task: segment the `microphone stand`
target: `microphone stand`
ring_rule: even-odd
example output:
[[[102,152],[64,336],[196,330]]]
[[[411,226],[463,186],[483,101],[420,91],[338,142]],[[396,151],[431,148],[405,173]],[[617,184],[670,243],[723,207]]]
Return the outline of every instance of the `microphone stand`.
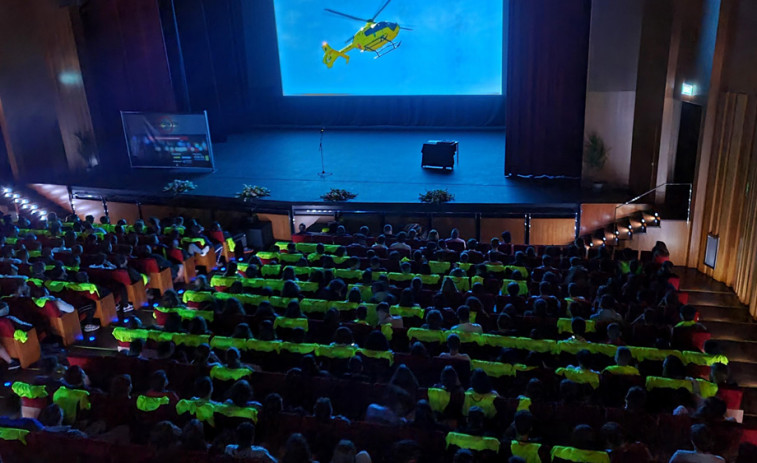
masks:
[[[323,146],[323,141],[325,130],[325,128],[321,128],[320,133],[320,138],[319,149],[321,160],[322,167],[322,171],[317,175],[323,178],[333,175],[331,174],[333,173],[325,171],[325,166]]]

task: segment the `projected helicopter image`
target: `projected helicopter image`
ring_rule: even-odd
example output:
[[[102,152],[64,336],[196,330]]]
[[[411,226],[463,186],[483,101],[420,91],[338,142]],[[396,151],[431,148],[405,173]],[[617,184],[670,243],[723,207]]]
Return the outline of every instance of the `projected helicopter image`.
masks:
[[[341,0],[273,0],[281,91],[283,96],[305,97],[459,95],[501,95],[503,90],[503,28],[505,13],[503,0]],[[261,63],[254,71],[267,79],[264,85],[273,85],[276,75],[267,73],[268,67]]]
[[[339,57],[343,57],[348,64],[351,57],[346,53],[354,49],[373,52],[377,55],[373,58],[378,58],[398,48],[402,42],[394,42],[401,29],[410,31],[414,29],[400,26],[395,22],[382,21],[376,22],[376,18],[389,4],[392,0],[387,0],[370,19],[364,19],[331,9],[325,8],[326,12],[366,23],[353,37],[347,40],[348,45],[340,50],[333,49],[327,42],[323,42],[322,47],[324,52],[323,61],[327,68],[331,68]]]

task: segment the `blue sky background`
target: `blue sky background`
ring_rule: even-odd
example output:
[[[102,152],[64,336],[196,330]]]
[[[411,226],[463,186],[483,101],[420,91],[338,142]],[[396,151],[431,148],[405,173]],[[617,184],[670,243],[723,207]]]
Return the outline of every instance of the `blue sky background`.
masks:
[[[287,96],[312,94],[365,95],[501,95],[503,87],[502,77],[503,43],[503,0],[393,0],[375,21],[396,22],[413,30],[401,30],[395,41],[402,41],[399,48],[377,59],[374,53],[351,50],[349,63],[340,57],[329,70],[323,62],[322,42],[326,41],[335,49],[343,48],[347,39],[352,37],[365,23],[326,13],[323,8],[329,8],[362,18],[370,18],[382,4],[384,0],[274,0],[283,93]]]

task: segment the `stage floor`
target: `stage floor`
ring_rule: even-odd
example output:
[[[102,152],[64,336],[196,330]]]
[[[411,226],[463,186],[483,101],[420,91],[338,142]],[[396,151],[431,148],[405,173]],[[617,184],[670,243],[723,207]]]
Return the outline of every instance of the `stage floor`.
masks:
[[[232,196],[241,189],[242,184],[257,184],[271,189],[271,199],[292,202],[319,201],[320,196],[331,188],[343,188],[357,194],[356,202],[385,203],[416,203],[419,194],[429,189],[445,188],[455,195],[455,203],[485,204],[508,203],[557,203],[577,201],[580,191],[575,187],[578,194],[569,194],[563,185],[550,188],[504,177],[505,131],[393,130],[326,130],[323,139],[325,172],[332,174],[323,178],[318,175],[322,171],[319,149],[320,130],[309,130],[269,130],[228,137],[227,142],[214,145],[217,172],[197,178],[198,190],[194,193]],[[454,140],[459,142],[459,163],[451,170],[421,168],[421,147],[427,140]]]
[[[430,130],[424,129],[390,130],[379,129],[363,130],[326,130],[323,139],[325,170],[332,175],[320,178],[321,160],[319,152],[320,130],[268,129],[229,136],[225,142],[214,144],[216,172],[204,174],[190,174],[161,170],[133,170],[127,175],[99,175],[85,179],[66,179],[77,186],[116,189],[160,195],[160,187],[173,178],[191,179],[198,186],[191,195],[233,198],[245,184],[265,186],[271,190],[269,200],[304,204],[320,203],[320,196],[332,188],[343,188],[359,195],[351,203],[373,203],[418,204],[418,195],[429,189],[445,188],[456,197],[454,204],[515,204],[566,205],[581,202],[582,193],[578,181],[508,179],[504,177],[505,137],[504,130]],[[421,168],[421,150],[423,143],[430,140],[454,140],[459,142],[459,160],[451,170]]]

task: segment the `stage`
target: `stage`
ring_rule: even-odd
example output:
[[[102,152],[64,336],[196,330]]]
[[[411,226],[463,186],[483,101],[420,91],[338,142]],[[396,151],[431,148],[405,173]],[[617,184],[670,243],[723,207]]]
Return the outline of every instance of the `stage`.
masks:
[[[191,179],[197,186],[190,196],[220,198],[234,198],[244,184],[265,186],[272,191],[264,203],[316,204],[321,202],[320,196],[332,188],[343,188],[358,195],[350,204],[420,205],[417,196],[429,189],[446,189],[455,196],[454,207],[481,205],[487,209],[503,205],[544,205],[573,208],[583,199],[578,181],[513,179],[504,177],[505,139],[504,130],[452,130],[326,129],[323,138],[324,163],[327,177],[318,176],[322,169],[319,149],[320,129],[269,129],[228,136],[223,143],[214,143],[215,173],[187,173],[168,170],[133,169],[126,175],[91,175],[86,178],[68,179],[74,187],[119,190],[121,194],[128,192],[161,195],[161,186],[174,178]],[[452,171],[421,167],[421,147],[428,140],[454,140],[459,142],[459,156]]]

